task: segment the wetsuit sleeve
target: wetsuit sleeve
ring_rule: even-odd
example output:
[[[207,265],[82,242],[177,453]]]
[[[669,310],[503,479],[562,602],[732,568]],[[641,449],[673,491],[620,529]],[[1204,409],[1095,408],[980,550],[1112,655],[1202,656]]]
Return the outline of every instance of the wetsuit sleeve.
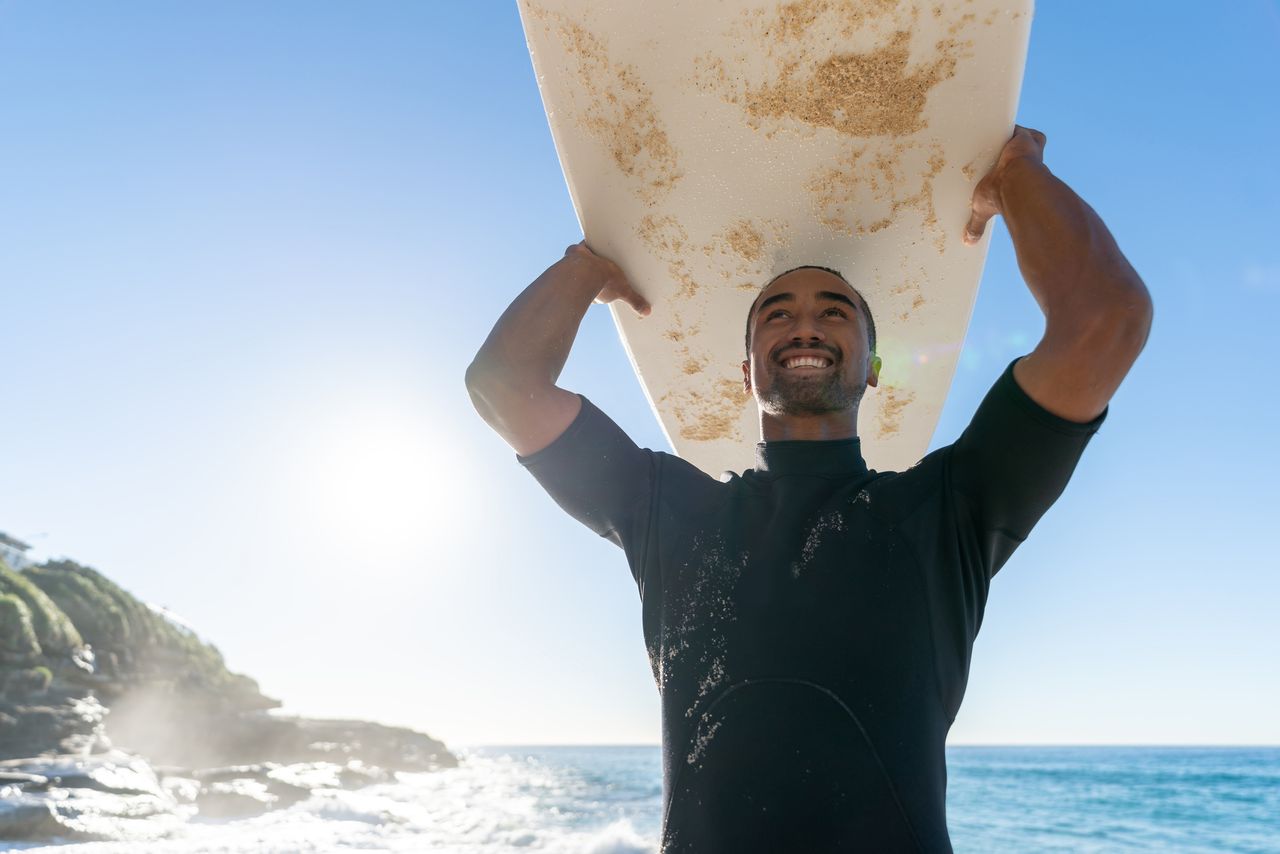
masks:
[[[1088,441],[1106,418],[1106,410],[1090,423],[1073,422],[1050,413],[1030,398],[1014,379],[1012,362],[987,394],[969,425],[951,448],[948,460],[950,485],[960,498],[959,505],[967,510],[965,526],[976,538],[988,578],[995,574],[1063,491]]]
[[[517,455],[517,459],[564,510],[599,535],[624,548],[638,580],[650,522],[655,465],[654,452],[639,448],[620,427],[586,398],[580,395],[582,402],[581,411],[564,432],[545,448],[526,457]]]

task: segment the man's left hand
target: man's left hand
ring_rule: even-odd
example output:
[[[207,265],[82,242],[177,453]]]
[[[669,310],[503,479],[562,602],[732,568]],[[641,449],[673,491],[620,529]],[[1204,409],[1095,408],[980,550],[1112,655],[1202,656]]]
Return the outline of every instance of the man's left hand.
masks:
[[[975,245],[982,237],[988,222],[993,216],[1002,213],[1001,196],[1001,184],[1009,164],[1024,159],[1028,159],[1043,165],[1043,154],[1047,138],[1041,131],[1015,125],[1014,133],[1004,146],[994,167],[976,186],[971,203],[972,212],[963,237],[965,245]]]

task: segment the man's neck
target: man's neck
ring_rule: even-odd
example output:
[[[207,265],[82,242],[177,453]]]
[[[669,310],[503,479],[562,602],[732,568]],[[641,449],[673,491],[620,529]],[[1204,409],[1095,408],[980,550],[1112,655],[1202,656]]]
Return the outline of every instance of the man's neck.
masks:
[[[857,438],[857,406],[850,410],[810,415],[776,415],[760,412],[760,434],[764,442],[783,441],[818,441]]]

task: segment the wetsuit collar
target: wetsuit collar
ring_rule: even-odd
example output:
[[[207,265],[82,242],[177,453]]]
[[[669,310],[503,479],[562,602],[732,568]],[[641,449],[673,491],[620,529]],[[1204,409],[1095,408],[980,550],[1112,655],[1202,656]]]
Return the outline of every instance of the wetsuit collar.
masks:
[[[862,457],[859,438],[818,441],[806,440],[794,440],[763,442],[756,445],[756,471],[775,474],[828,475],[857,475],[866,473],[868,469]]]

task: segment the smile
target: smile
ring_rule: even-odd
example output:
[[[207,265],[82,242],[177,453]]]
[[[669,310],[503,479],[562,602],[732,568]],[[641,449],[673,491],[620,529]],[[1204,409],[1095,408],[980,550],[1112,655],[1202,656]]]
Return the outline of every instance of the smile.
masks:
[[[833,364],[832,360],[823,357],[811,356],[796,356],[783,360],[783,366],[788,369],[807,368],[826,368]]]

